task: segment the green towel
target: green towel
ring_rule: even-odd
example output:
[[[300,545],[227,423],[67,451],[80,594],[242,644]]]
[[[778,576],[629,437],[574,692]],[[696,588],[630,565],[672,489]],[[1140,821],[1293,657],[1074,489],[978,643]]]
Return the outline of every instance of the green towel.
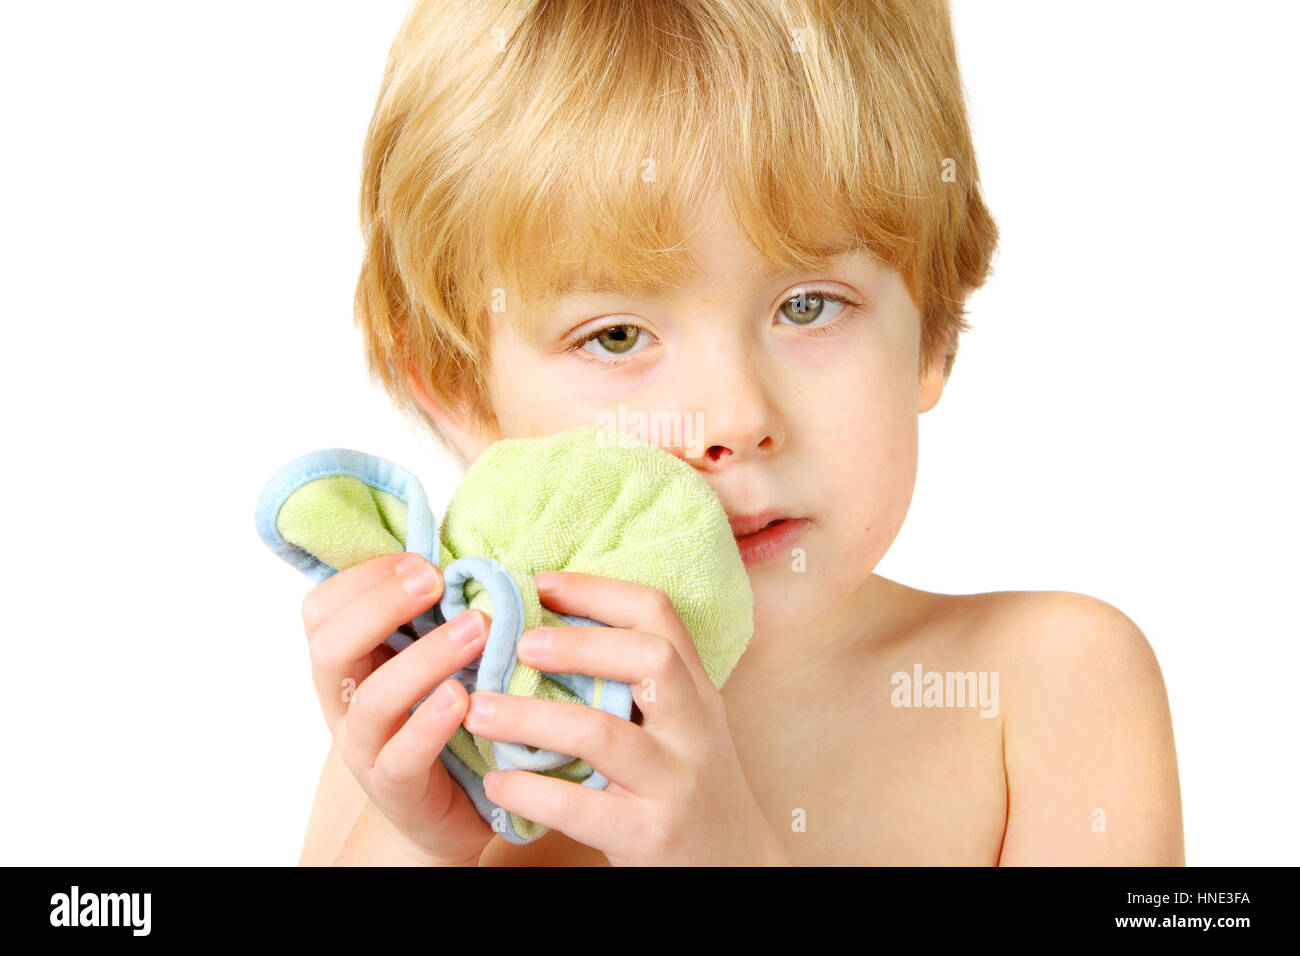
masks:
[[[482,663],[503,646],[514,666],[506,688],[509,693],[560,701],[585,702],[625,716],[630,710],[627,684],[601,704],[602,681],[582,676],[566,685],[513,659],[513,642],[524,629],[574,622],[541,606],[532,576],[539,571],[578,571],[650,586],[665,591],[692,637],[707,674],[721,688],[745,650],[753,630],[751,588],[725,512],[713,489],[689,463],[608,425],[590,425],[536,438],[501,440],[488,447],[468,471],[450,502],[434,543],[434,521],[418,479],[388,461],[348,449],[328,449],[309,454],[283,467],[264,489],[256,510],[259,533],[273,551],[317,580],[381,554],[407,550],[423,554],[448,573],[448,592],[434,609],[394,636],[404,642],[438,624],[453,604],[482,609],[495,623]],[[443,761],[469,792],[481,814],[496,826],[480,778],[497,767],[492,742],[460,727],[444,749]],[[497,638],[496,622],[512,619],[512,614],[495,615],[487,588],[472,576],[453,594],[454,563],[472,564],[478,559],[494,560],[522,599],[522,615],[508,638]],[[608,783],[581,758],[540,772],[593,786]],[[526,843],[546,832],[543,826],[511,814],[503,837]],[[475,666],[456,674],[473,690]],[[594,689],[585,701],[574,690]]]
[[[524,629],[567,623],[541,604],[531,575],[546,570],[577,571],[647,585],[665,591],[693,639],[705,670],[719,688],[733,671],[753,632],[751,588],[727,516],[714,491],[692,466],[667,452],[605,425],[590,425],[539,438],[501,440],[488,447],[471,468],[451,500],[440,530],[442,567],[463,556],[491,557],[508,569],[524,600]],[[539,672],[519,662],[510,681],[509,693],[576,702],[576,695]],[[448,744],[454,754],[481,775],[495,768],[490,740],[469,734],[462,726]],[[469,606],[493,614],[489,597],[471,581],[464,592]],[[579,781],[592,771],[585,761],[577,760],[548,774]],[[537,825],[516,817],[512,822],[527,837]]]

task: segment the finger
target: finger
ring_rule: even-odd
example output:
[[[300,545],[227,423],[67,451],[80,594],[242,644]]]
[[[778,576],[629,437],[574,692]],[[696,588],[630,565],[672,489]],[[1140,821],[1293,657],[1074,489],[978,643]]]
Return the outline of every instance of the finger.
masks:
[[[584,616],[610,626],[663,635],[673,643],[702,695],[716,689],[704,668],[693,640],[668,597],[662,590],[613,578],[576,572],[546,572],[534,576],[542,603],[556,611]]]
[[[611,855],[629,855],[629,849],[642,840],[641,800],[629,794],[619,794],[528,771],[514,770],[501,772],[485,785],[488,798],[503,809],[561,832],[573,839]]]
[[[378,753],[371,772],[371,783],[379,800],[408,806],[424,801],[439,807],[451,805],[453,783],[438,757],[460,725],[468,705],[468,694],[458,680],[448,679],[409,717],[406,723]]]
[[[488,623],[482,611],[470,610],[439,626],[377,669],[358,686],[348,706],[342,735],[354,756],[366,758],[365,766],[370,766],[381,749],[409,718],[412,707],[435,687],[480,656],[485,646]]]
[[[442,594],[442,577],[438,568],[418,555],[407,555],[407,561],[393,562],[390,574],[324,619],[309,636],[309,650],[317,694],[332,732],[347,710],[347,688],[359,685],[370,673],[369,656],[390,634],[431,607]]]
[[[325,619],[394,573],[394,568],[411,555],[408,551],[377,556],[336,573],[318,584],[305,596],[302,606],[303,625],[309,637]]]
[[[608,779],[634,792],[645,790],[645,768],[661,765],[663,749],[644,729],[624,719],[581,703],[545,700],[526,696],[479,691],[471,695],[464,726],[472,733],[496,741],[528,745],[584,759]]]
[[[524,632],[517,646],[518,660],[540,671],[556,674],[575,673],[627,683],[643,716],[642,726],[651,732],[688,733],[699,726],[702,715],[698,690],[687,665],[673,642],[657,634],[612,627],[557,626],[540,628]]]

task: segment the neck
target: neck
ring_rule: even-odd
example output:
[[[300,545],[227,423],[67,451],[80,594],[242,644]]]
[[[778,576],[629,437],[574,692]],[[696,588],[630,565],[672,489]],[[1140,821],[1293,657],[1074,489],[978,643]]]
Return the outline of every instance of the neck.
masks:
[[[889,637],[901,608],[904,588],[888,579],[872,574],[843,599],[811,616],[801,615],[794,627],[789,621],[779,621],[767,626],[756,625],[755,633],[723,690],[723,696],[730,702],[754,694],[761,697],[781,687],[807,680],[820,680],[836,667],[846,653],[879,644]]]

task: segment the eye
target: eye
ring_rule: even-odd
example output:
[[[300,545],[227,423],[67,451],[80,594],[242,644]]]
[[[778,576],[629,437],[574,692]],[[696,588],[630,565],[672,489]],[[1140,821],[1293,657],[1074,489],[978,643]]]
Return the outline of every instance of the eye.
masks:
[[[843,313],[852,304],[848,299],[826,291],[809,291],[801,290],[795,295],[785,300],[778,311],[778,316],[783,316],[791,320],[790,324],[798,326],[812,326],[825,317],[827,323]],[[840,306],[826,318],[827,303]]]
[[[637,352],[650,345],[653,338],[649,333],[637,326],[625,324],[606,326],[580,341],[577,346],[582,350],[598,358],[609,356],[625,356]],[[594,345],[606,351],[598,351],[588,347]]]

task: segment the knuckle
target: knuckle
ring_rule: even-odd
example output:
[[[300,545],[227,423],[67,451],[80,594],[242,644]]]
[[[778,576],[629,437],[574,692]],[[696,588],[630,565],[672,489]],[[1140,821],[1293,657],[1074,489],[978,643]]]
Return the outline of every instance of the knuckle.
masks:
[[[367,682],[362,682],[353,692],[348,705],[348,714],[350,719],[355,720],[364,725],[373,724],[378,718],[376,696],[367,686]]]
[[[572,819],[577,815],[578,807],[573,790],[573,787],[554,788],[551,798],[552,806],[557,818],[564,820]]]
[[[559,641],[552,640],[550,647],[553,654],[557,649],[573,659],[585,659],[591,652],[598,652],[599,646],[592,639],[592,628],[586,627],[576,627],[572,630],[567,632],[559,632],[563,639]]]
[[[311,641],[309,645],[309,658],[313,669],[321,673],[332,674],[339,670],[339,661],[326,640],[322,639],[321,635],[317,634]]]
[[[650,613],[659,616],[669,613],[675,613],[671,598],[660,588],[648,588],[645,597],[646,610]]]
[[[377,797],[386,800],[392,799],[404,789],[407,781],[407,776],[403,768],[396,764],[395,760],[382,751],[372,768],[370,778],[371,786]]]
[[[645,826],[644,839],[654,857],[662,858],[670,857],[680,849],[680,836],[686,829],[683,825],[686,812],[675,803],[659,807],[657,811],[650,813]]]
[[[629,815],[626,820],[626,837],[630,845],[639,849],[651,846],[651,836],[655,829],[651,822],[652,818],[643,807],[640,811]]]
[[[677,654],[676,649],[670,640],[662,636],[655,636],[649,655],[650,661],[656,673],[662,677],[668,675],[673,669]]]
[[[326,615],[321,607],[321,600],[318,592],[320,588],[313,588],[304,598],[301,605],[301,613],[304,630],[309,639],[318,628]]]
[[[611,719],[597,719],[591,723],[587,731],[584,749],[588,749],[594,753],[604,753],[612,751],[618,747],[621,736],[620,732],[623,728]]]

